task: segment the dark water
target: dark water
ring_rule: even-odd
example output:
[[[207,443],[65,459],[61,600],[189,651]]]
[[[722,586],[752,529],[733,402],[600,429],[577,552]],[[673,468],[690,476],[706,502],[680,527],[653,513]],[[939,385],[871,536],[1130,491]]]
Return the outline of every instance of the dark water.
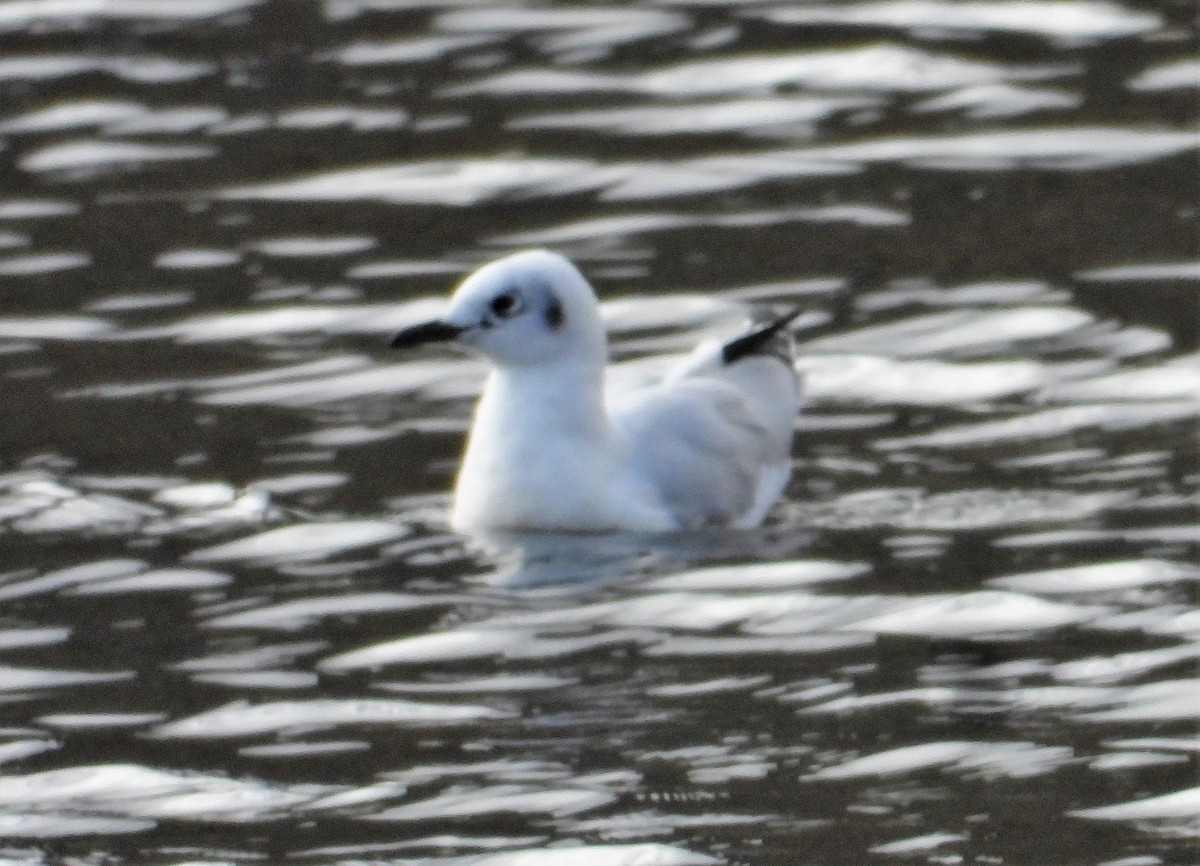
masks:
[[[1200,414],[1197,57],[1191,2],[660,3],[497,7],[431,0],[128,0],[0,2],[0,837],[0,864],[401,863],[497,866],[704,864],[1194,864],[1200,826],[1197,418]],[[452,354],[389,355],[390,331],[431,314],[465,269],[532,244],[574,256],[605,298],[616,358],[649,365],[738,320],[747,301],[800,301],[810,407],[798,421],[795,480],[763,530],[664,539],[525,537],[484,544],[447,533],[447,493],[481,366]]]

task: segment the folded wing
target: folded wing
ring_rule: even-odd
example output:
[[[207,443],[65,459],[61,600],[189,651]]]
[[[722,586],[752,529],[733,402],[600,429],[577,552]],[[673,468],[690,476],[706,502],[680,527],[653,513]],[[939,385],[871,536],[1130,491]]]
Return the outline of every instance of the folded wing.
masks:
[[[685,527],[731,524],[741,526],[757,526],[784,487],[790,474],[790,455],[794,418],[800,403],[800,383],[790,363],[790,345],[778,319],[726,343],[702,345],[659,384],[628,394],[610,406],[610,416],[640,475],[655,484],[663,501]],[[746,338],[772,328],[761,341]]]

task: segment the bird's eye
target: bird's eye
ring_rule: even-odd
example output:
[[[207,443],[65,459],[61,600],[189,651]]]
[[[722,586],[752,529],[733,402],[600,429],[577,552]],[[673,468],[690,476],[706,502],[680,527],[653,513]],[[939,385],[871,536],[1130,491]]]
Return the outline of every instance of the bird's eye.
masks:
[[[513,293],[509,292],[497,296],[491,301],[490,308],[493,313],[499,317],[506,318],[513,314],[517,309],[517,298]]]

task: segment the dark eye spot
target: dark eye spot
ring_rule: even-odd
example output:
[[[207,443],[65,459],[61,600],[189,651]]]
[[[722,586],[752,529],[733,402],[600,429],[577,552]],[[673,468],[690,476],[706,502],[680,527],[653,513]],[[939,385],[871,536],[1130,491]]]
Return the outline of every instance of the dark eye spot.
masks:
[[[491,302],[490,308],[493,313],[501,318],[505,318],[515,312],[517,305],[517,300],[514,294],[510,292],[496,296]]]
[[[552,329],[557,329],[562,326],[565,321],[565,313],[561,302],[556,298],[551,297],[545,312],[545,319],[548,325]]]

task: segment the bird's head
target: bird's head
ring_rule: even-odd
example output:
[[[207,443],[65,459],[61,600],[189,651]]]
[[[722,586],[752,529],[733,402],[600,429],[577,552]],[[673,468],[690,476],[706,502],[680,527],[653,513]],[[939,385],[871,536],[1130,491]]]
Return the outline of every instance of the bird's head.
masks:
[[[430,342],[453,341],[477,349],[499,367],[517,367],[573,361],[603,365],[606,360],[606,343],[594,292],[578,269],[565,257],[542,249],[517,253],[483,266],[468,276],[453,293],[446,311],[439,319],[406,328],[393,338],[391,345],[396,348],[409,348]]]

